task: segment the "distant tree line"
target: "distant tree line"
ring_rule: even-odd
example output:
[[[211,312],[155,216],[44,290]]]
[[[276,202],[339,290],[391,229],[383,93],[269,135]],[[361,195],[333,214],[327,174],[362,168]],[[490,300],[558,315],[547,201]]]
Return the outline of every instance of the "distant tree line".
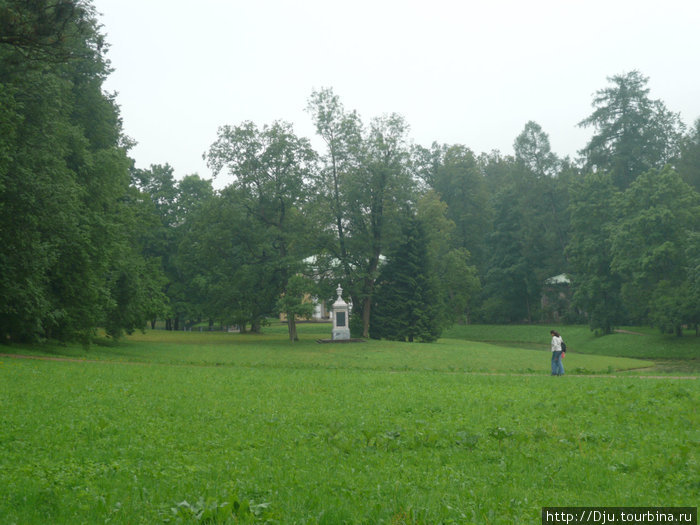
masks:
[[[351,327],[357,336],[430,341],[454,322],[515,323],[552,321],[583,322],[605,334],[624,324],[649,324],[677,334],[700,325],[700,120],[690,129],[660,101],[650,98],[647,78],[637,71],[614,76],[593,98],[593,112],[578,125],[593,129],[593,136],[573,160],[552,153],[548,136],[536,122],[528,122],[514,141],[514,156],[493,152],[477,155],[464,144],[417,146],[410,141],[408,123],[395,113],[364,122],[357,112],[346,109],[331,88],[312,92],[307,111],[324,146],[320,152],[281,120],[265,125],[247,122],[221,127],[205,158],[215,175],[229,174],[234,182],[220,191],[194,173],[178,180],[168,163],[138,170],[128,155],[133,142],[123,134],[116,100],[102,88],[109,69],[97,16],[88,0],[7,1],[0,4],[0,333],[3,342],[50,339],[90,341],[101,327],[114,338],[160,320],[174,331],[200,322],[237,324],[244,330],[259,331],[268,316],[286,312],[291,340],[296,338],[295,318],[310,315],[309,295],[331,300],[339,282],[353,303]],[[549,278],[562,274],[570,276],[572,300],[554,305],[541,301]]]

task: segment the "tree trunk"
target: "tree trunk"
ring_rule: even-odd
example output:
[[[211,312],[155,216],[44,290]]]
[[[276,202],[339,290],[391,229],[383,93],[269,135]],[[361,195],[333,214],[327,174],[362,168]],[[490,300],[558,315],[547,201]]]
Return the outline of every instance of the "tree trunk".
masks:
[[[371,305],[371,297],[367,296],[363,301],[362,319],[363,323],[363,338],[369,338],[370,311]]]
[[[528,324],[532,324],[532,318],[530,304],[529,298],[530,297],[526,298],[527,318],[527,320]]]
[[[296,322],[294,314],[287,312],[289,338],[291,342],[298,341]]]

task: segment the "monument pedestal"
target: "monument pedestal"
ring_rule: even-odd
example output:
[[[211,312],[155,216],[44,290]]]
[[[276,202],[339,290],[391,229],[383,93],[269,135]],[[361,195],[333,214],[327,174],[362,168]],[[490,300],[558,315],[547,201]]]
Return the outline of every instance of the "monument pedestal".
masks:
[[[349,306],[342,298],[342,288],[339,284],[337,290],[338,297],[332,307],[333,312],[332,315],[333,322],[332,335],[332,340],[350,340],[349,317]]]

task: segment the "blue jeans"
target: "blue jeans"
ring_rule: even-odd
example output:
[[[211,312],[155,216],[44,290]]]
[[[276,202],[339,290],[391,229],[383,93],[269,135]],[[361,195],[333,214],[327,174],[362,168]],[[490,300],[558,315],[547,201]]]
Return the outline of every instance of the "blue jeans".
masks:
[[[562,352],[560,351],[553,351],[551,361],[551,375],[564,375],[564,369],[562,359],[561,360]]]

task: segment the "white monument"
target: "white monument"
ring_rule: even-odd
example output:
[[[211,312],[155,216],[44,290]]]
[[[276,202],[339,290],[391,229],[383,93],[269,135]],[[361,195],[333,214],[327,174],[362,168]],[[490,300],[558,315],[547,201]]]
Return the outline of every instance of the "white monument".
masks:
[[[333,312],[332,317],[333,321],[332,340],[350,340],[349,317],[349,306],[342,298],[342,288],[339,284],[337,290],[338,297],[332,307]]]

